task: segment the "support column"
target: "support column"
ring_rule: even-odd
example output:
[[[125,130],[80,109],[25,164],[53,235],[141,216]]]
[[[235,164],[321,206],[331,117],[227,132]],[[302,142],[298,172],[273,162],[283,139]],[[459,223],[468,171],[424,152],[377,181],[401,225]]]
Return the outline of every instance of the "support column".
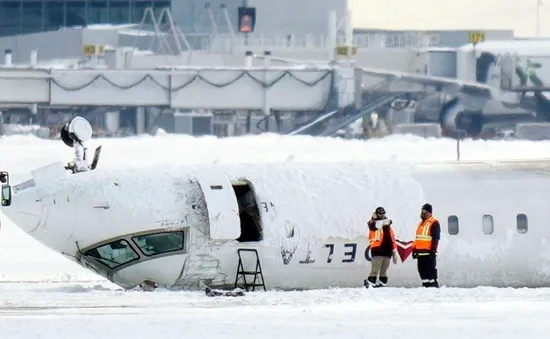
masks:
[[[270,82],[269,81],[268,70],[271,64],[271,51],[269,50],[265,50],[264,53],[264,65],[265,69],[264,73],[264,77],[263,81],[266,83]],[[269,102],[269,90],[268,88],[264,88],[264,103],[263,107],[264,115],[269,117],[271,108]],[[266,121],[266,129],[268,126],[269,122],[269,118],[267,118]]]
[[[247,68],[251,68],[252,66],[252,58],[253,52],[251,51],[246,51],[245,54],[245,67]]]
[[[362,108],[363,106],[362,98],[363,86],[363,73],[361,69],[356,66],[355,67],[354,71],[355,79],[355,93],[354,91],[355,97],[355,108],[358,110]]]
[[[12,50],[10,49],[5,49],[5,58],[4,65],[7,67],[11,67],[12,65]]]
[[[107,132],[109,136],[115,136],[119,129],[120,125],[120,112],[118,111],[110,111],[105,113],[104,120],[105,129]]]
[[[145,132],[145,108],[143,107],[137,107],[136,110],[136,133],[137,135],[144,134]]]
[[[38,62],[38,51],[37,49],[33,49],[32,51],[31,49],[30,60],[30,65],[33,69],[34,68],[37,66]]]
[[[347,47],[347,57],[350,58],[353,56],[353,27],[351,23],[351,11],[349,10],[348,9],[347,13],[345,31],[345,43]]]
[[[335,50],[337,43],[337,15],[336,11],[332,10],[329,12],[328,35],[328,39],[326,47],[327,47],[328,53],[328,57],[329,61],[334,61],[336,58],[335,54]]]

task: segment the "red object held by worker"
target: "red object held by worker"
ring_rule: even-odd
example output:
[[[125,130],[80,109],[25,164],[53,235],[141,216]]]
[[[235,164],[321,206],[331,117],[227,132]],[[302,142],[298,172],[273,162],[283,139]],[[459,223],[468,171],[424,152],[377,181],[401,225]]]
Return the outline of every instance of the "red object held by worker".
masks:
[[[403,263],[411,254],[413,250],[413,241],[402,241],[396,238],[397,250],[397,251]]]

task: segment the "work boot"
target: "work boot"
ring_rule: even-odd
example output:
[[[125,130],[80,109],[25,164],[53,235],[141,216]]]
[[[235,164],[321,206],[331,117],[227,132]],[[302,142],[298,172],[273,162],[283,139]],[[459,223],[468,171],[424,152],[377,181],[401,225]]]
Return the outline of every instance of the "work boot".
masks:
[[[378,287],[376,286],[376,282],[377,278],[375,277],[368,277],[364,282],[365,287],[368,288],[372,286],[373,287]]]
[[[434,281],[425,283],[423,283],[424,288],[425,287],[430,287],[439,288],[439,285],[437,280]]]
[[[388,277],[379,277],[379,282],[377,286],[378,287],[385,287],[387,285],[388,281]]]

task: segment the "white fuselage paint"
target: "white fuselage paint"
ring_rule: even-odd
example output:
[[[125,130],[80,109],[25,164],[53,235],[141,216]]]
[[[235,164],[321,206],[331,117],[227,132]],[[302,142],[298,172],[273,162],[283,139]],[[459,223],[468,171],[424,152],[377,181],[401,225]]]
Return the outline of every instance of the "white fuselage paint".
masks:
[[[550,190],[550,161],[410,165],[406,166],[393,163],[299,163],[193,166],[154,172],[145,169],[123,172],[95,171],[73,175],[51,170],[60,164],[33,172],[35,186],[14,188],[12,206],[3,208],[4,214],[31,236],[60,253],[76,257],[79,250],[122,235],[154,230],[186,230],[186,253],[169,255],[135,263],[104,275],[122,287],[133,287],[148,278],[168,287],[194,289],[205,283],[211,286],[232,286],[235,280],[238,248],[253,248],[258,251],[267,289],[302,289],[362,286],[370,268],[366,255],[368,244],[366,222],[377,206],[384,206],[393,223],[397,238],[404,241],[413,240],[422,204],[429,201],[434,207],[434,216],[440,220],[442,231],[438,259],[440,285],[467,287],[482,286],[550,286],[550,211],[547,200]],[[210,221],[214,213],[220,219],[232,213],[231,206],[217,206],[221,201],[206,202],[199,182],[213,183],[212,178],[226,178],[233,181],[245,179],[252,183],[259,206],[264,239],[259,242],[240,243],[234,240],[210,239]],[[389,269],[389,286],[412,287],[421,285],[415,261],[410,257]],[[484,234],[482,227],[483,215],[492,215],[495,233]],[[459,230],[457,235],[449,235],[447,218],[452,215],[458,216]],[[521,234],[517,229],[517,214],[525,214],[528,219],[528,232]],[[245,269],[253,268],[256,261],[244,257]],[[212,232],[221,236],[231,233],[229,229]],[[41,177],[58,173],[56,178]],[[218,219],[216,228],[225,224]]]

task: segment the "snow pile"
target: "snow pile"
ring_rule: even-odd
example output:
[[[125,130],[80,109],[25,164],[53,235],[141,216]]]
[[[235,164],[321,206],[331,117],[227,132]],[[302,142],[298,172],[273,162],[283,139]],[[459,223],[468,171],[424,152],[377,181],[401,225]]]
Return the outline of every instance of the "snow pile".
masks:
[[[124,139],[94,140],[93,144],[105,144],[101,160],[101,168],[106,168],[149,167],[161,164],[172,165],[182,165],[207,163],[216,161],[220,163],[235,163],[280,162],[285,161],[292,155],[297,162],[329,162],[375,160],[397,160],[409,162],[456,161],[456,144],[454,140],[438,139],[426,139],[410,136],[395,136],[382,139],[368,141],[327,138],[318,138],[306,136],[281,136],[269,134],[260,136],[249,136],[221,139],[209,136],[197,138],[181,135],[135,137]],[[550,141],[541,142],[523,141],[478,141],[466,140],[461,145],[461,157],[462,161],[497,159],[533,159],[550,157]],[[59,144],[60,149],[66,146]]]
[[[93,24],[85,26],[86,29],[93,30],[114,30],[128,28],[135,27],[139,26],[136,24]]]
[[[0,233],[0,271],[0,281],[5,282],[17,282],[24,281],[47,282],[90,281],[106,281],[103,278],[87,270],[45,246],[16,227],[6,218],[1,217],[2,227]]]
[[[10,124],[4,124],[3,129],[3,133],[6,135],[32,135],[43,138],[50,138],[50,130],[46,127],[42,127],[38,125],[32,125]]]
[[[182,174],[160,167],[152,170],[148,169],[143,170],[135,169],[130,169],[123,171],[108,170],[104,171],[100,170],[65,176],[49,183],[50,187],[42,186],[46,190],[64,192],[69,191],[76,192],[76,196],[86,196],[99,203],[104,203],[114,209],[123,208],[137,216],[149,213],[169,220],[172,216],[177,217],[181,215],[181,201],[177,198],[180,191],[177,182],[186,179]]]
[[[134,216],[147,215],[158,215],[164,218],[176,218],[181,214],[183,202],[178,199],[178,182],[195,181],[208,178],[226,176],[233,180],[245,179],[251,182],[256,192],[260,209],[267,222],[264,228],[264,238],[267,245],[278,247],[287,241],[289,227],[295,230],[295,240],[315,246],[322,246],[329,237],[355,238],[366,234],[365,223],[377,206],[382,205],[392,214],[396,227],[414,225],[417,221],[418,209],[424,202],[422,190],[409,174],[406,167],[390,162],[367,161],[343,163],[314,163],[224,164],[193,165],[181,167],[159,165],[144,169],[112,170],[103,170],[66,176],[50,182],[51,187],[45,190],[74,191],[77,195],[91,197],[96,203],[104,203],[115,209],[123,208]]]
[[[168,135],[132,137],[117,139],[94,139],[89,144],[90,150],[99,145],[104,145],[99,166],[102,169],[125,170],[129,168],[154,167],[161,165],[182,165],[212,163],[249,163],[282,162],[291,157],[298,162],[328,162],[378,160],[396,160],[410,162],[454,161],[456,157],[456,144],[455,140],[439,139],[427,139],[411,136],[395,136],[367,141],[330,138],[318,138],[306,136],[282,136],[271,134],[259,136],[246,136],[220,139],[210,136],[195,138],[188,135]],[[1,138],[0,167],[13,173],[28,176],[30,170],[43,166],[55,161],[70,161],[74,153],[59,140],[41,140],[32,136],[10,136]],[[533,159],[550,157],[550,141],[537,142],[531,141],[477,141],[467,140],[461,143],[461,157],[463,161],[498,159]]]

